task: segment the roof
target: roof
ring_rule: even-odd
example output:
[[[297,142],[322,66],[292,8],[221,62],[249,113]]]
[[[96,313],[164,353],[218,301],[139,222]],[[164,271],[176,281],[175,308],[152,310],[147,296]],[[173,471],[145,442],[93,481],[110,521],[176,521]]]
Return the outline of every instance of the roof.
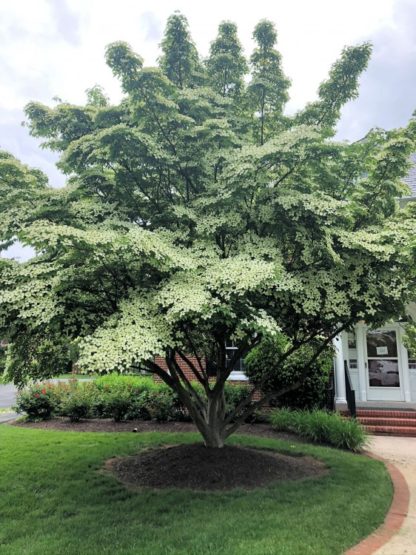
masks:
[[[410,188],[411,190],[411,195],[409,196],[416,197],[416,153],[413,153],[410,157],[412,164],[408,174],[403,180]]]

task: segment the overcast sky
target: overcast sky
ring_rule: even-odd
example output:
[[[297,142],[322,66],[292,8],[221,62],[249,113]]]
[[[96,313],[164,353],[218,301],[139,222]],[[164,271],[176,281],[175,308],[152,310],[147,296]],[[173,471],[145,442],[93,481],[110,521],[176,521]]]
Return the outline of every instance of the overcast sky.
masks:
[[[220,20],[228,19],[237,23],[241,42],[248,57],[253,47],[251,35],[257,20],[268,18],[276,24],[278,32],[278,49],[282,52],[285,72],[292,80],[291,96],[288,111],[293,112],[315,98],[318,85],[326,76],[331,65],[338,58],[343,46],[370,40],[375,48],[367,71],[361,79],[360,98],[346,106],[338,129],[338,139],[354,140],[360,138],[373,126],[390,128],[405,125],[416,107],[416,0],[256,0],[246,4],[241,1],[211,0],[204,2],[193,0],[0,0],[0,73],[0,148],[7,150],[29,165],[41,168],[47,173],[53,186],[63,186],[64,178],[55,167],[55,156],[39,148],[38,143],[21,124],[24,119],[23,108],[30,99],[53,105],[53,96],[71,103],[82,103],[85,99],[85,90],[95,84],[102,85],[113,101],[118,101],[121,95],[118,83],[104,63],[104,46],[115,40],[125,40],[151,65],[155,63],[167,17],[178,9],[188,18],[192,35],[202,56],[206,56]]]

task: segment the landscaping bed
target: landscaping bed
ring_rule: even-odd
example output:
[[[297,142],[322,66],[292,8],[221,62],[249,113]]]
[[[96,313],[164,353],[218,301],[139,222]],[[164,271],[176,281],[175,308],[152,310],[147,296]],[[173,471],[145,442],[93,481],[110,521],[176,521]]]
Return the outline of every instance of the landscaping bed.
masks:
[[[123,483],[132,488],[142,487],[162,489],[169,488],[187,488],[195,490],[231,490],[237,488],[249,489],[266,486],[271,483],[284,480],[296,480],[321,476],[327,473],[327,467],[321,462],[309,456],[291,456],[268,450],[253,449],[236,446],[225,446],[221,449],[206,448],[201,443],[196,444],[167,446],[148,450],[134,456],[110,459],[106,464],[106,469],[112,472]]]

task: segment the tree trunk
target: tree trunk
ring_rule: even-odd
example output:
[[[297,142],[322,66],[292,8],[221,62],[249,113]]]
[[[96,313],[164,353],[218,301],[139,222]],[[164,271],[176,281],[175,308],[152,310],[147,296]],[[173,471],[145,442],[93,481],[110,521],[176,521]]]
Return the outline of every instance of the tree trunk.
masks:
[[[222,448],[224,445],[224,432],[225,406],[224,389],[218,394],[207,400],[207,425],[203,433],[200,429],[207,447]]]
[[[182,399],[185,404],[194,423],[203,437],[205,446],[211,448],[223,448],[225,439],[225,406],[224,389],[211,396],[206,400],[206,404],[204,410],[200,412],[191,399]]]

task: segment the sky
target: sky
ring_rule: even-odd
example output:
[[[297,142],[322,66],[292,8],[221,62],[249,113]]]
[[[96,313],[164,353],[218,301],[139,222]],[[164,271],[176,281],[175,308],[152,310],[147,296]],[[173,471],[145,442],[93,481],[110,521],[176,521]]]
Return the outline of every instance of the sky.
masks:
[[[416,0],[258,0],[251,2],[216,0],[205,2],[189,0],[0,0],[1,13],[0,24],[0,148],[9,151],[29,166],[41,168],[49,177],[52,187],[64,186],[65,178],[55,167],[57,155],[40,148],[39,141],[31,137],[24,125],[24,106],[32,99],[52,106],[56,97],[70,103],[85,103],[85,90],[96,84],[101,85],[114,103],[122,97],[118,82],[104,62],[105,45],[117,40],[127,41],[144,59],[146,65],[154,65],[160,52],[159,46],[168,16],[178,9],[188,18],[191,33],[201,55],[208,56],[210,42],[216,37],[218,24],[223,20],[231,20],[237,24],[245,53],[248,57],[253,49],[252,30],[260,19],[267,18],[275,23],[278,33],[278,48],[282,54],[285,73],[291,78],[292,84],[287,111],[291,114],[316,98],[317,89],[344,46],[369,41],[373,43],[373,55],[367,70],[360,80],[360,97],[344,106],[337,134],[338,139],[351,141],[361,138],[371,128],[376,126],[388,129],[405,125],[416,108]],[[12,251],[12,255],[23,257],[22,251]]]

